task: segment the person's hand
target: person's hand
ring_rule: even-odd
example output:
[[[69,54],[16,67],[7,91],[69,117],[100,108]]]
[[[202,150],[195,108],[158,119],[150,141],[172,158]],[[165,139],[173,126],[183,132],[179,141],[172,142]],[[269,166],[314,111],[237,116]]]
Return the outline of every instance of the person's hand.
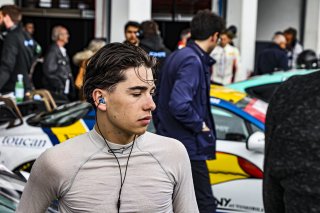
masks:
[[[203,122],[202,131],[202,132],[206,132],[210,131],[210,130],[206,124],[207,123]]]

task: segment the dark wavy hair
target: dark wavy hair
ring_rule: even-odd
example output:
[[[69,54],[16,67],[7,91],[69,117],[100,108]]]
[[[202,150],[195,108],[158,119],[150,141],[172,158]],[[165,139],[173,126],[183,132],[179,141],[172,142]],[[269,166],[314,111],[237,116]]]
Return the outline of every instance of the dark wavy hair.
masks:
[[[126,32],[129,27],[131,26],[139,29],[140,28],[140,24],[138,22],[134,21],[129,21],[125,24],[124,28],[124,32]]]
[[[152,69],[153,76],[155,79],[156,73],[155,73],[157,62],[155,58],[148,55],[144,50],[139,47],[133,45],[120,43],[111,43],[106,45],[102,48],[94,55],[89,59],[87,65],[84,80],[83,92],[87,102],[91,103],[95,107],[94,101],[92,95],[93,90],[97,88],[106,90],[112,92],[118,83],[126,80],[125,71],[130,68],[138,68],[142,66]],[[137,71],[137,69],[135,69],[137,75],[142,81],[147,82],[147,80],[142,78]]]
[[[225,23],[222,17],[219,16],[206,9],[207,10],[200,10],[193,18],[190,24],[191,32],[191,38],[194,40],[205,40],[217,32],[220,34],[225,28]]]
[[[4,5],[0,7],[0,11],[2,12],[3,16],[8,15],[15,24],[16,24],[21,21],[22,18],[21,11],[20,7],[19,7],[15,5]]]

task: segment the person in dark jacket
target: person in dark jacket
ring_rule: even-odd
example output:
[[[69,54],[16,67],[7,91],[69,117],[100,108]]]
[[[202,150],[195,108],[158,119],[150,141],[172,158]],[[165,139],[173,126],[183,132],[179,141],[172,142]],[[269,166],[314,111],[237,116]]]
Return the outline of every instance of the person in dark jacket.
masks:
[[[28,73],[31,67],[34,57],[34,43],[30,36],[24,31],[20,22],[22,16],[20,9],[15,5],[3,5],[0,9],[0,20],[7,30],[7,34],[4,40],[1,52],[0,67],[0,93],[4,94],[14,92],[18,74],[22,74],[24,83],[24,90],[26,94],[32,89],[30,80],[28,76]]]
[[[160,72],[160,82],[157,87],[158,98],[156,118],[157,123],[155,124],[158,134],[174,138],[182,142],[187,149],[191,162],[193,178],[197,202],[201,213],[214,213],[216,207],[211,187],[206,160],[211,159],[215,159],[215,139],[216,135],[214,122],[210,108],[210,99],[209,95],[210,89],[210,67],[216,62],[209,55],[216,45],[218,40],[219,34],[224,29],[224,23],[221,17],[214,14],[208,10],[204,10],[197,13],[192,20],[191,25],[191,40],[186,47],[172,53],[166,60]]]
[[[125,41],[123,43],[127,44],[131,44],[137,46],[139,45],[138,33],[140,28],[140,24],[138,22],[132,21],[128,21],[125,25],[124,29]]]
[[[69,35],[68,30],[62,26],[55,26],[52,31],[52,39],[54,42],[50,47],[47,53],[44,58],[43,71],[44,76],[43,83],[44,87],[50,91],[53,95],[54,99],[64,101],[68,101],[73,98],[74,94],[74,81],[71,70],[70,65],[70,61],[65,48],[63,47],[68,43]]]
[[[281,34],[275,34],[275,35],[273,39],[273,43],[266,49],[261,52],[258,57],[257,71],[256,75],[261,75],[281,70],[285,71],[289,69],[288,62],[288,58],[287,54],[285,50],[286,46],[286,41],[285,37]]]
[[[297,38],[297,31],[295,28],[289,27],[288,29],[284,30],[284,32],[283,33],[287,41],[287,45],[286,46],[288,58],[288,63],[290,68],[296,68],[297,66],[297,60],[298,56],[302,53],[303,49],[303,47]]]
[[[269,105],[266,118],[264,178],[263,183],[263,196],[265,213],[316,213],[320,212],[320,177],[320,130],[319,118],[320,116],[320,72],[315,72],[310,74],[302,76],[295,76],[282,83],[273,96]]]
[[[158,25],[155,21],[151,20],[147,21],[145,21],[141,23],[141,39],[139,45],[140,47],[146,51],[149,55],[157,58],[159,62],[160,66],[166,58],[171,52],[163,43],[163,41],[160,35],[160,33]]]

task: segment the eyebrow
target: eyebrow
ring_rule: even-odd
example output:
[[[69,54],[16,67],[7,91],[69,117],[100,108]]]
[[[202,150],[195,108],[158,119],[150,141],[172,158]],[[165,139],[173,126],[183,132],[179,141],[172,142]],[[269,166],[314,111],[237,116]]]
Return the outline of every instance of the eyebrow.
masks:
[[[127,89],[131,91],[134,90],[139,90],[144,91],[148,90],[148,87],[146,86],[133,86],[135,87],[131,87]],[[153,90],[157,87],[154,86],[150,89]]]

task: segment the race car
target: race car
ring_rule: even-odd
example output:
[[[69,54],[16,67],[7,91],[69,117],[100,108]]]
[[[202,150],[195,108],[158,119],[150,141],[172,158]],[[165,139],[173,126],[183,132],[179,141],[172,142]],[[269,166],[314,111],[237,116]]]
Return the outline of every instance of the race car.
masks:
[[[212,85],[211,90],[211,98],[210,100],[211,108],[215,121],[217,136],[217,160],[207,161],[210,174],[211,182],[218,207],[219,212],[263,212],[262,195],[262,173],[264,141],[264,121],[267,104],[262,101],[248,97],[246,94],[234,91],[226,88]],[[36,158],[45,150],[70,138],[88,131],[93,128],[95,121],[95,113],[90,104],[83,102],[76,102],[58,107],[52,111],[48,112],[24,116],[20,125],[8,127],[8,122],[1,121],[0,130],[0,162],[6,165],[9,169],[14,171],[21,170],[29,171]],[[7,121],[17,120],[18,116],[4,111],[5,105],[0,110],[0,117],[6,114]],[[147,130],[154,132],[152,125]]]
[[[264,124],[267,107],[266,103],[262,101],[248,96],[242,93],[216,85],[211,85],[211,111],[213,115],[216,127],[217,139],[217,147],[216,160],[207,161],[213,191],[218,207],[217,211],[222,212],[264,212],[262,196],[263,161],[264,153]]]
[[[20,173],[14,173],[6,168],[4,165],[0,164],[0,212],[3,213],[14,213],[18,205],[23,190],[27,180],[26,178],[28,175],[26,172],[25,174],[18,172]],[[46,211],[45,213],[58,213],[58,207],[56,202],[54,201]]]
[[[274,92],[281,83],[293,76],[298,75],[303,75],[311,73],[317,71],[319,71],[319,69],[306,70],[302,69],[298,69],[296,70],[284,71],[280,71],[274,72],[270,74],[266,74],[257,76],[255,76],[247,80],[234,83],[226,85],[226,87],[242,92],[246,93],[252,96],[253,97],[257,98],[266,102],[269,102]]]

